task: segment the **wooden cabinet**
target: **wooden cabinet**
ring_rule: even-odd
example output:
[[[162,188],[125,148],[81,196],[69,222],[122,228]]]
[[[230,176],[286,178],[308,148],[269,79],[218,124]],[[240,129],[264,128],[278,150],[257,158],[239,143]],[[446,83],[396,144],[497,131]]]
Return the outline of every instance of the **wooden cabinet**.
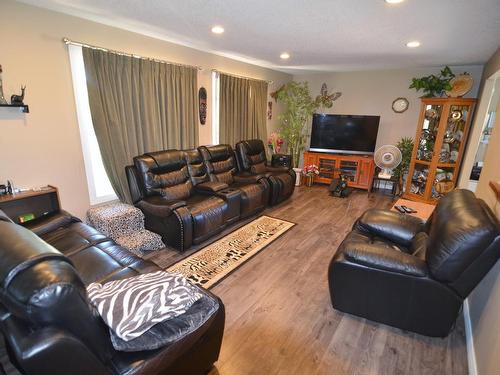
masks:
[[[421,108],[420,116],[418,121],[414,147],[405,188],[405,198],[407,199],[435,204],[439,198],[455,188],[475,106],[476,99],[452,98],[423,98]]]
[[[360,155],[344,155],[324,153],[319,153],[307,151],[304,154],[304,165],[314,164],[318,166],[320,174],[314,177],[314,183],[321,183],[330,184],[333,179],[338,177],[340,170],[348,176],[349,180],[349,186],[351,187],[369,190],[372,185],[375,166],[374,161],[372,156]]]
[[[58,192],[57,188],[49,185],[38,191],[31,190],[12,194],[0,195],[0,209],[16,223],[21,224],[27,220],[26,218],[35,219],[59,211],[60,207]]]

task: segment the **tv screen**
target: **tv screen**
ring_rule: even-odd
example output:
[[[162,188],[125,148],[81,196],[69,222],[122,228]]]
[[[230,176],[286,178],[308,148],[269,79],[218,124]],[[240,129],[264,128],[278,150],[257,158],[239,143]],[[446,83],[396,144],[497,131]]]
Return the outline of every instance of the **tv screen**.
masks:
[[[356,154],[370,154],[374,152],[376,143],[380,116],[333,115],[327,114],[314,114],[311,134],[310,151],[347,153]]]

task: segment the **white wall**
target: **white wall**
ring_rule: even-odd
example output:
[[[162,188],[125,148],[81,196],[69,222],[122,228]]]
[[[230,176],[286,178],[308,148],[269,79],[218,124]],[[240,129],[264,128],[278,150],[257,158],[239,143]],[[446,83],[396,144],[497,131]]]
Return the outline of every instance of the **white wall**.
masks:
[[[311,92],[314,96],[319,94],[322,83],[326,83],[330,92],[341,91],[342,95],[327,112],[338,114],[381,115],[377,144],[377,148],[385,144],[394,144],[402,137],[415,137],[416,129],[420,107],[420,101],[419,96],[423,95],[408,87],[413,77],[419,77],[438,73],[441,68],[415,68],[409,69],[323,73],[302,74],[294,75],[294,81],[308,81]],[[482,70],[482,66],[477,65],[459,67],[451,66],[454,73],[458,74],[466,71],[470,73],[474,79],[474,87],[465,97],[476,97],[478,92]],[[392,111],[392,101],[399,97],[405,97],[410,101],[409,109],[401,115]]]
[[[199,85],[206,87],[211,100],[211,68],[244,76],[275,81],[269,91],[292,79],[290,75],[233,60],[74,17],[8,0],[0,0],[0,63],[3,67],[4,90],[6,97],[19,90],[21,84],[27,85],[25,102],[30,106],[30,113],[25,115],[11,109],[0,109],[0,184],[11,178],[17,186],[28,187],[50,184],[58,187],[63,208],[82,218],[89,206],[89,200],[76,113],[67,48],[62,42],[63,37],[116,50],[187,64],[202,66],[203,70],[199,74]],[[200,127],[200,144],[211,144],[211,122],[209,113],[206,125]],[[273,120],[267,123],[270,130],[277,127],[277,115],[281,107],[274,105]]]
[[[495,375],[500,373],[500,261],[495,266],[474,290],[468,298],[473,342],[478,375]],[[476,191],[476,195],[486,201],[500,220],[500,203],[489,186],[489,181],[500,181],[500,116],[497,116],[495,126],[486,152],[484,165]],[[491,58],[485,66],[483,82],[500,71],[500,48]],[[486,90],[486,85],[482,85],[485,89],[481,96],[481,102],[488,101],[490,91]],[[480,120],[473,126],[482,127],[482,121]],[[500,110],[500,101],[497,105],[497,114]]]

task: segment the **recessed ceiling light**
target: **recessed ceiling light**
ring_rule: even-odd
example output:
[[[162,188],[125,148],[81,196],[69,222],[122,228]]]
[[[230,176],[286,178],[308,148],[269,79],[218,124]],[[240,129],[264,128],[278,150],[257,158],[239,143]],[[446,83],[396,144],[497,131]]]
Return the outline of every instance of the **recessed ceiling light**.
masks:
[[[284,52],[280,54],[280,58],[285,60],[290,58],[290,54],[286,52]]]
[[[211,31],[216,34],[222,34],[224,32],[224,28],[222,26],[218,25],[212,27]]]
[[[385,0],[386,3],[391,4],[396,4],[401,3],[405,0]]]
[[[420,42],[418,41],[409,41],[411,42],[407,42],[406,45],[409,48],[416,48],[420,46]]]

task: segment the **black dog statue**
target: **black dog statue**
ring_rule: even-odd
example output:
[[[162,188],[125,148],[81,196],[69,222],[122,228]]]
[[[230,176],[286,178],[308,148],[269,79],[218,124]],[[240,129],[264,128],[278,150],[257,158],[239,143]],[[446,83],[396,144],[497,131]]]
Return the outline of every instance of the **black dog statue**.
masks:
[[[26,86],[21,86],[21,95],[12,95],[11,98],[11,104],[21,105],[25,104],[23,103],[24,99]]]

